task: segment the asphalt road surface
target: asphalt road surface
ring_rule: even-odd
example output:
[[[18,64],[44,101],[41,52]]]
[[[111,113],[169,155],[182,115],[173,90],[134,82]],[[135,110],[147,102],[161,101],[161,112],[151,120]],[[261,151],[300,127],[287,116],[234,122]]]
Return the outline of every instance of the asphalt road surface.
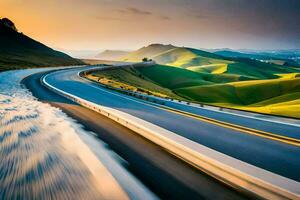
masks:
[[[92,102],[122,111],[164,128],[198,143],[223,153],[240,160],[275,173],[300,182],[300,148],[296,146],[252,135],[239,131],[220,126],[178,114],[152,106],[141,100],[134,99],[129,97],[100,87],[95,83],[79,78],[77,74],[81,68],[59,71],[50,74],[46,77],[46,81],[57,88]],[[278,129],[285,129],[285,126],[279,126]],[[240,117],[236,117],[235,120],[240,120]]]
[[[69,116],[77,120],[84,125],[86,129],[90,130],[96,133],[99,138],[108,144],[110,148],[128,162],[127,168],[148,187],[160,197],[164,199],[244,199],[253,198],[253,196],[242,194],[242,191],[237,191],[212,178],[182,161],[163,149],[157,145],[115,122],[95,112],[83,107],[48,90],[40,84],[40,79],[44,73],[40,73],[29,76],[23,82],[39,100],[60,108]],[[72,70],[74,80],[78,81],[75,74],[76,70]],[[73,81],[66,80],[62,85],[73,82]],[[69,73],[69,71],[62,71],[58,73]],[[85,92],[80,89],[78,93]],[[86,84],[83,81],[78,84]],[[98,90],[93,92],[98,92]]]

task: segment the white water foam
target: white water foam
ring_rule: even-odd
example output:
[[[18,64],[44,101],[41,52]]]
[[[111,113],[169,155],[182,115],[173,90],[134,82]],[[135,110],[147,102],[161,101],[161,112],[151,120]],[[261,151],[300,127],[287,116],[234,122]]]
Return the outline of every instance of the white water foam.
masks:
[[[108,181],[113,178],[103,173],[104,167],[99,160],[81,139],[79,135],[86,134],[82,127],[58,109],[36,100],[27,89],[21,88],[20,81],[24,76],[40,70],[23,70],[21,71],[12,71],[0,73],[0,199],[102,199],[114,195],[115,198],[122,197],[115,193],[122,190],[111,185]]]

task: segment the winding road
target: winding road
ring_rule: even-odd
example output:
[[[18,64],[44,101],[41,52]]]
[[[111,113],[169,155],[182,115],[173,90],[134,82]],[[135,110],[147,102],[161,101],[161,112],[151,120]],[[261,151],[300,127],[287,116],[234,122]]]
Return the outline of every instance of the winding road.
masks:
[[[80,97],[89,101],[125,112],[142,119],[169,130],[196,142],[233,157],[264,169],[295,180],[300,181],[300,148],[296,146],[286,144],[268,139],[263,138],[230,129],[216,125],[207,123],[202,121],[154,107],[145,101],[135,99],[100,87],[94,83],[87,80],[82,79],[78,76],[78,72],[83,69],[74,69],[55,72],[50,74],[45,78],[48,83],[62,90]],[[236,117],[235,120],[244,119],[240,117]],[[297,129],[300,135],[300,128]],[[264,124],[266,122],[262,121],[260,123]]]
[[[300,148],[297,146],[251,134],[239,129],[233,129],[183,114],[166,109],[165,106],[178,109],[202,117],[207,117],[233,124],[288,137],[300,139],[300,127],[296,126],[235,115],[171,103],[162,106],[138,99],[106,89],[91,81],[81,78],[77,74],[85,68],[74,68],[50,73],[43,78],[49,84],[59,89],[94,103],[121,111],[156,125],[197,143],[252,165],[298,182],[300,181]],[[213,191],[217,188],[223,194],[222,198],[245,198],[238,193],[216,182],[204,174],[196,170],[157,147],[156,145],[135,134],[131,131],[94,112],[79,106],[64,98],[51,92],[39,84],[40,79],[45,73],[33,75],[24,80],[25,85],[39,98],[61,108],[69,115],[79,120],[90,129],[98,133],[101,138],[109,144],[129,162],[135,163],[132,170],[141,177],[146,179],[147,184],[163,197],[184,197],[188,194],[192,197],[198,197],[215,199],[220,197]],[[176,187],[166,189],[171,181],[183,188],[180,192],[176,191]],[[157,186],[157,181],[151,177],[161,176],[162,186]],[[205,185],[208,192],[201,193],[199,189]],[[150,172],[144,174],[141,169],[149,167]],[[142,159],[145,164],[137,164],[138,160]]]
[[[88,130],[94,132],[103,141],[108,144],[110,148],[125,160],[124,165],[129,171],[139,179],[159,197],[163,199],[226,199],[230,200],[237,199],[248,199],[254,197],[249,194],[244,194],[240,191],[235,190],[209,176],[174,156],[162,148],[132,131],[113,121],[104,116],[77,104],[49,90],[40,84],[40,79],[50,72],[43,72],[34,74],[25,78],[22,82],[40,101],[47,103],[59,108],[69,116],[78,121]]]

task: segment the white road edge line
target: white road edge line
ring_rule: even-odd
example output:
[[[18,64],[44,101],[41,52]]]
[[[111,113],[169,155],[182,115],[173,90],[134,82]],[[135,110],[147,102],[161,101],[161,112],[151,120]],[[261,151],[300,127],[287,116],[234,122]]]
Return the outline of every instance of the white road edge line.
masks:
[[[202,169],[202,170],[224,182],[267,199],[300,199],[300,183],[246,163],[211,149],[203,145],[194,142],[165,129],[118,110],[96,104],[83,99],[77,96],[70,94],[55,87],[49,84],[46,79],[51,73],[43,77],[42,82],[45,86],[57,93],[66,97],[86,107],[104,115],[145,137],[173,153],[187,162]]]
[[[118,200],[119,198],[126,199],[141,200],[139,199],[152,200],[156,200],[159,198],[155,194],[142,184],[137,178],[132,175],[126,170],[121,167],[114,159],[110,157],[107,152],[103,153],[101,148],[96,151],[94,147],[90,149],[100,160],[101,168],[97,168],[102,175],[105,175],[104,179],[107,185],[99,187],[103,190],[100,191],[105,195],[105,199],[113,199]],[[96,146],[100,144],[96,142],[87,136],[81,135],[79,137],[84,141],[82,142],[87,142]],[[120,189],[121,194],[123,191],[123,198],[120,194],[116,199],[116,191],[111,190],[115,188]],[[51,73],[55,73],[59,71],[49,72]],[[106,161],[102,163],[103,159]],[[74,101],[73,99],[70,100]]]
[[[224,113],[230,115],[242,117],[252,119],[269,122],[286,125],[291,126],[300,127],[300,124],[296,124],[287,122],[279,121],[277,121],[281,119],[275,120],[269,119],[256,117],[254,116],[249,116],[241,114],[228,112],[229,111],[223,111],[211,109],[209,108],[201,107],[194,105],[186,105],[186,104],[168,100],[151,96],[144,94],[140,94],[142,95],[149,98],[153,98],[157,99],[161,101],[168,102],[184,106],[196,108],[201,110],[201,109],[205,110],[203,109],[213,112]],[[255,114],[264,116],[269,117],[273,117],[271,116],[258,113],[253,113]],[[251,111],[236,110],[232,109],[233,111],[246,112],[250,112],[251,114]],[[102,68],[96,67],[94,68],[96,69],[100,69]],[[213,107],[221,108],[222,107],[212,106]],[[230,108],[223,108],[226,109],[230,110]],[[117,66],[111,66],[115,68]],[[80,71],[79,73],[78,71],[78,77],[79,75]],[[89,70],[91,70],[90,68]],[[208,106],[210,106],[209,104]]]

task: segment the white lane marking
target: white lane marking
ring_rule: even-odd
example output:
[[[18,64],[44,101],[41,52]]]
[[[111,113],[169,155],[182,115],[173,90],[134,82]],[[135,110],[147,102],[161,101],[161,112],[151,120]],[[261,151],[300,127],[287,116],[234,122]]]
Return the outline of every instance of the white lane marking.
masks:
[[[256,117],[254,116],[249,116],[241,114],[236,113],[232,113],[227,111],[213,110],[209,108],[194,106],[196,105],[186,105],[182,103],[172,101],[156,97],[150,96],[145,94],[141,94],[144,96],[150,98],[152,98],[167,102],[169,102],[183,106],[196,108],[202,110],[208,110],[208,111],[220,113],[230,115],[252,119],[269,122],[277,124],[281,124],[289,126],[299,127],[300,129],[300,124],[296,124],[288,122],[279,121],[277,121],[281,119],[275,120],[269,119]],[[256,114],[268,117],[275,117],[277,116],[265,115],[258,113],[254,113],[249,111],[249,113],[254,114]],[[85,78],[80,77],[79,74],[81,71],[78,71],[77,75],[79,78],[83,79]],[[155,105],[160,106],[156,104],[155,103],[147,102],[148,104],[153,105],[155,104]],[[233,111],[246,112],[248,111],[236,110],[232,109]],[[231,110],[229,108],[225,108],[223,109],[227,109]],[[170,104],[169,106],[171,107]],[[219,108],[221,107],[216,107]],[[185,111],[187,110],[182,110]],[[95,68],[97,68],[96,66]],[[81,70],[83,71],[85,70]],[[189,112],[188,110],[187,112]],[[200,115],[199,113],[198,115]],[[297,120],[296,118],[295,120]],[[300,120],[299,121],[300,123]]]
[[[89,80],[87,80],[79,76],[79,73],[82,71],[78,71],[80,72],[77,72],[77,78],[84,80],[87,84],[87,85],[103,92],[105,92],[122,98],[138,103],[149,107],[153,107],[157,109],[159,109],[160,106],[156,104],[147,102],[143,102],[140,100],[133,99],[132,97],[128,97],[125,95],[115,94],[117,93],[112,92],[98,86],[94,86],[93,84],[94,83]],[[240,115],[238,114],[229,113],[220,111],[215,111],[216,112],[217,112],[234,115],[247,118],[250,118],[262,121],[268,121],[268,122],[281,124],[293,126],[298,127],[300,127],[300,124],[299,126],[295,124],[290,124],[282,122],[278,122],[269,120],[261,119],[253,117]],[[214,111],[215,110],[211,110],[207,109],[207,110],[212,111]],[[60,71],[56,72],[57,73]],[[177,102],[172,102],[175,103]],[[196,106],[195,108],[197,108]],[[203,109],[205,109],[204,107]]]
[[[257,117],[243,115],[234,113],[230,113],[225,111],[212,110],[207,108],[201,108],[194,106],[190,105],[190,107],[192,107],[196,108],[210,111],[215,112],[231,115],[247,118],[254,119],[262,121],[266,121],[268,122],[286,125],[290,126],[299,127],[300,129],[300,125],[296,124],[292,124],[287,122],[273,121],[275,120],[257,118]],[[106,90],[99,87],[97,87],[91,84],[88,84],[92,87],[108,93],[124,98],[142,104],[150,106],[154,106],[152,103],[146,102],[148,103],[144,102],[138,101],[131,98],[127,97],[117,94],[114,93]],[[176,102],[172,102],[172,103],[177,104],[184,106],[188,106],[186,105],[180,104]],[[80,78],[86,81],[86,80],[78,75],[79,77]],[[202,116],[200,114],[194,113],[192,113],[198,115]],[[155,106],[155,107],[160,106],[155,104]],[[183,111],[190,112],[190,111],[183,110]],[[148,95],[143,95],[146,96]],[[153,98],[152,96],[151,98]],[[164,99],[163,101],[165,101]],[[167,100],[166,102],[168,102]]]
[[[154,200],[158,199],[154,194],[125,168],[124,168],[117,163],[115,163],[117,165],[111,165],[114,164],[109,162],[108,157],[111,156],[105,157],[102,152],[99,151],[98,147],[95,147],[94,141],[95,140],[91,139],[88,141],[94,148],[90,149],[96,154],[102,156],[99,156],[103,159],[99,162],[106,160],[103,164],[111,174],[112,176],[121,187],[131,199],[136,200],[141,199],[145,199]],[[54,90],[59,92],[60,96],[62,94],[66,94],[69,96],[75,97],[83,100],[86,102],[90,102],[79,97],[71,94],[60,89],[56,86],[51,85],[47,80],[51,75],[55,75],[59,72],[55,72],[48,74],[43,77],[42,80],[43,83]],[[97,104],[93,103],[91,103],[95,105]]]
[[[99,107],[114,116],[127,122],[141,130],[146,130],[146,135],[139,131],[138,133],[171,151],[179,154],[181,158],[186,158],[191,161],[191,154],[188,154],[188,159],[186,156],[185,152],[198,152],[194,155],[198,158],[199,163],[192,159],[192,163],[198,164],[202,166],[210,172],[219,176],[220,172],[229,182],[237,182],[237,185],[254,192],[257,191],[262,195],[266,197],[270,197],[269,195],[277,197],[283,195],[289,197],[299,197],[299,182],[292,180],[257,167],[224,154],[200,144],[187,139],[174,133],[124,112],[104,106],[98,105],[66,92],[54,87],[47,83],[44,78],[44,82],[52,88],[61,93],[88,103],[93,107]],[[181,151],[177,151],[178,147]],[[269,187],[273,185],[273,189]],[[172,150],[173,147],[177,148]],[[235,178],[231,178],[233,175]],[[236,180],[236,177],[240,179]],[[113,119],[117,121],[119,120]]]

